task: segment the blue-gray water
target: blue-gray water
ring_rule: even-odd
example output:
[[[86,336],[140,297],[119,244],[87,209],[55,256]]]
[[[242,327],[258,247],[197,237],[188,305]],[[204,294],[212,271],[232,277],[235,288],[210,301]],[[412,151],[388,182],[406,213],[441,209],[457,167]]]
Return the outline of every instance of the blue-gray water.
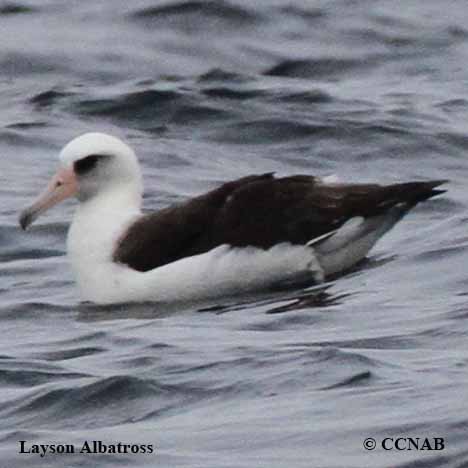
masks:
[[[115,1],[74,2],[0,1],[0,467],[190,467],[217,468],[468,467],[467,415],[468,355],[468,191],[468,7],[465,1],[316,0],[261,0]],[[100,308],[80,303],[64,256],[66,231],[74,203],[55,208],[26,234],[17,227],[17,213],[42,189],[55,167],[59,148],[71,138],[91,129],[123,136],[136,150],[142,162],[146,188],[145,208],[159,208],[214,187],[222,181],[256,172],[336,174],[344,180],[389,182],[449,178],[448,193],[418,207],[378,243],[364,265],[319,292],[290,291],[274,295],[213,302],[202,306],[155,307],[147,304]],[[154,444],[153,455],[48,455],[18,454],[20,439],[32,443],[68,443],[79,447],[86,441]],[[444,438],[445,450],[384,450],[379,444],[386,437]],[[372,452],[362,448],[365,437],[375,437],[379,446]]]

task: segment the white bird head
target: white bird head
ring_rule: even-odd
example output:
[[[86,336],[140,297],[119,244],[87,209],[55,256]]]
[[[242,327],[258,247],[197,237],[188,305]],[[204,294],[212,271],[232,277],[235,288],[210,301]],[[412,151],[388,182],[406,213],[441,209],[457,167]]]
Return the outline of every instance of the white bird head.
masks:
[[[22,211],[20,218],[20,224],[24,230],[41,214],[61,201],[74,196],[81,202],[86,202],[104,194],[127,193],[137,200],[141,198],[142,188],[142,178],[138,162],[134,152],[131,148],[118,138],[101,133],[87,133],[74,139],[63,148],[59,156],[59,167],[46,189],[31,206]]]

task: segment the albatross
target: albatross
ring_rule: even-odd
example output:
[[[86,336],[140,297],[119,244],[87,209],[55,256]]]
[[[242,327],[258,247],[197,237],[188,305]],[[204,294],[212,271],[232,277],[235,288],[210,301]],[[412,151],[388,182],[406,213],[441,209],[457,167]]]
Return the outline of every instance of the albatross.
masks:
[[[272,173],[248,176],[228,182],[206,193],[158,211],[145,214],[141,211],[143,186],[139,163],[133,150],[118,138],[100,133],[87,133],[72,140],[60,152],[58,170],[46,189],[33,204],[22,212],[18,221],[24,230],[41,214],[64,199],[74,196],[79,202],[67,236],[67,251],[75,278],[83,300],[102,304],[151,301],[164,302],[198,300],[290,285],[307,280],[313,283],[323,282],[328,276],[344,272],[364,258],[377,240],[418,203],[444,192],[435,188],[446,181],[440,180],[400,183],[388,185],[328,183],[323,179],[309,175],[276,176]]]

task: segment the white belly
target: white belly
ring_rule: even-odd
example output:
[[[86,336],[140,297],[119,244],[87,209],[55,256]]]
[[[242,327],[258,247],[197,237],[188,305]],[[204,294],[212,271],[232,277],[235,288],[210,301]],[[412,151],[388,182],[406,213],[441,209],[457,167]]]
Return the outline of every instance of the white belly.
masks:
[[[234,294],[267,288],[283,282],[293,282],[295,277],[303,277],[305,272],[310,274],[311,280],[323,281],[323,274],[312,249],[301,246],[292,246],[288,244],[280,244],[268,250],[253,248],[234,249],[224,245],[203,254],[182,259],[147,272],[139,272],[131,269],[124,265],[107,262],[95,265],[87,271],[83,267],[77,279],[83,299],[99,303],[106,303],[144,301],[167,302],[197,300]]]

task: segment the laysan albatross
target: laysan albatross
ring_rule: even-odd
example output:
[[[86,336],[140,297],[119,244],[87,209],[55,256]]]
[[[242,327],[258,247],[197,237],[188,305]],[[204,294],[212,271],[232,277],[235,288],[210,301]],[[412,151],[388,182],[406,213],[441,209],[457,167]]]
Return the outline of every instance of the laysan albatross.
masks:
[[[195,300],[269,288],[309,278],[311,282],[321,282],[328,276],[344,271],[363,259],[378,239],[418,203],[443,192],[436,188],[445,181],[410,182],[389,185],[325,183],[322,179],[308,175],[299,175],[277,178],[272,174],[252,175],[225,183],[212,191],[154,213],[142,214],[142,177],[136,155],[129,146],[117,138],[102,133],[87,133],[69,142],[61,151],[59,169],[44,193],[20,215],[20,224],[24,230],[42,213],[55,204],[74,195],[79,203],[68,234],[67,248],[73,271],[83,299],[97,303],[110,303],[140,301],[176,301]]]

